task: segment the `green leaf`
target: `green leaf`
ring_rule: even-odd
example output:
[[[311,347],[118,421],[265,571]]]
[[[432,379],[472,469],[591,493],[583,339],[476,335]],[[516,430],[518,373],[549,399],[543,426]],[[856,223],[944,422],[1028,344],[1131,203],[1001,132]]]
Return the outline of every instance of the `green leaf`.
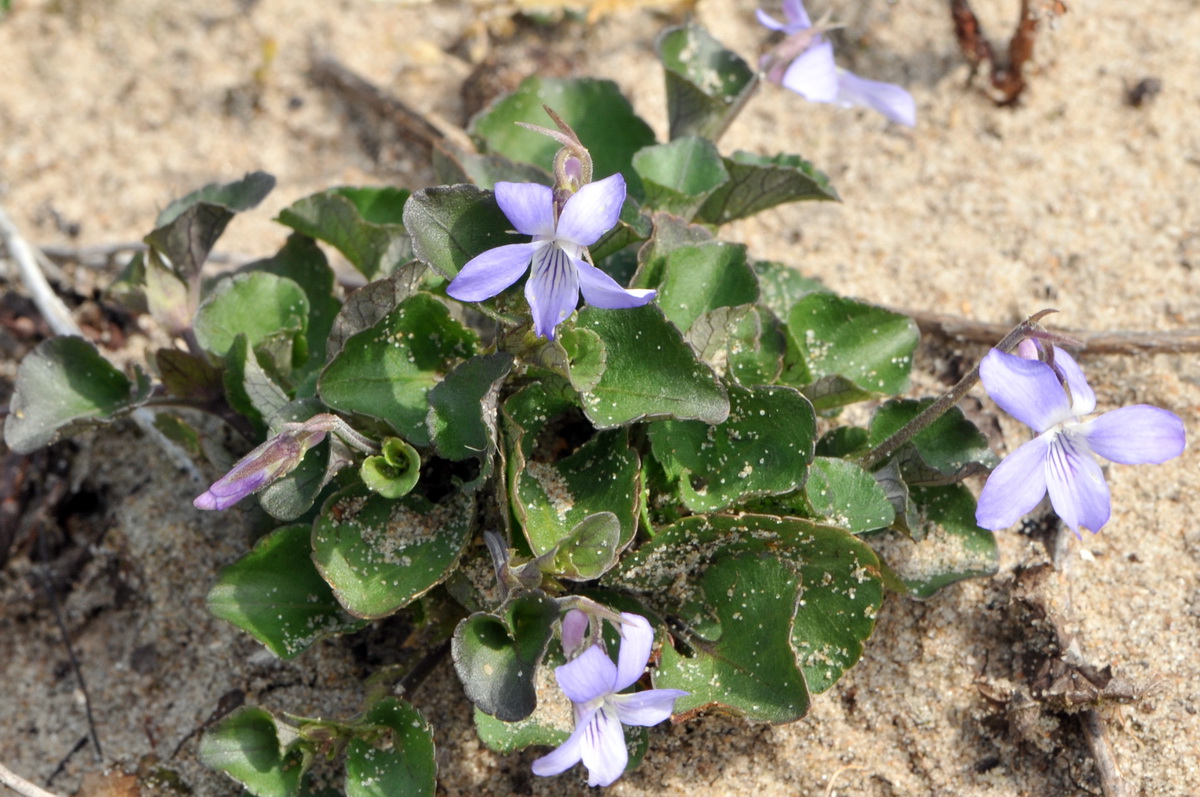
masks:
[[[313,558],[324,579],[330,583],[339,602],[353,615],[369,619],[387,616],[426,593],[449,575],[470,538],[475,500],[466,493],[454,493],[436,505],[413,493],[394,501],[372,493],[358,484],[330,497],[313,527]]]
[[[133,410],[150,396],[150,380],[139,378],[137,385],[106,360],[91,343],[77,337],[60,337],[44,341],[25,357],[18,368],[4,431],[5,442],[16,453],[25,454],[52,443],[81,429],[106,423]]]
[[[667,144],[648,146],[633,156],[633,166],[641,178],[646,192],[645,205],[649,208],[674,214],[690,220],[710,194],[729,178],[717,148],[706,139],[686,135]]]
[[[712,309],[754,303],[758,298],[758,285],[754,272],[747,263],[745,245],[715,241],[676,249],[669,254],[657,302],[669,320],[686,334],[697,317]]]
[[[680,497],[691,510],[701,512],[724,508],[750,497],[788,493],[804,485],[814,452],[816,421],[812,406],[798,391],[787,387],[761,387],[749,389],[731,384],[728,388],[730,407],[729,418],[718,426],[695,421],[668,421],[652,424],[648,432],[652,451],[669,478],[676,482]]]
[[[792,308],[788,318],[789,343],[802,358],[812,381],[804,390],[819,411],[859,400],[865,395],[897,394],[907,389],[913,354],[919,341],[916,325],[908,317],[864,303],[823,293],[814,293],[806,296]]]
[[[207,607],[212,614],[249,632],[279,658],[291,659],[325,636],[356,630],[364,626],[364,621],[349,617],[342,611],[329,586],[321,577],[312,563],[309,525],[303,524],[282,527],[260,540],[252,551],[221,571],[207,598]]]
[[[257,797],[292,797],[298,793],[305,767],[304,755],[296,748],[289,749],[281,742],[279,729],[273,716],[262,708],[246,706],[235,711],[207,730],[201,740],[199,756],[202,763],[231,777]]]
[[[329,363],[318,381],[318,394],[330,408],[346,412],[355,412],[387,422],[402,437],[415,446],[428,446],[431,440],[426,423],[428,411],[427,394],[458,361],[471,356],[477,344],[476,336],[452,319],[446,307],[429,294],[418,293],[406,299],[374,326],[350,337],[339,354]]]
[[[663,315],[657,305],[650,304],[634,309],[604,310],[587,305],[578,314],[575,326],[592,330],[600,337],[606,349],[606,367],[598,382],[590,389],[581,392],[584,412],[597,428],[613,428],[635,421],[667,418],[703,420],[708,423],[720,423],[728,416],[728,398],[712,370],[697,359],[678,331]]]
[[[316,369],[324,364],[327,341],[335,319],[341,307],[341,302],[334,296],[335,276],[323,252],[312,239],[300,234],[291,234],[284,245],[273,257],[250,264],[242,269],[243,272],[259,271],[290,279],[300,286],[308,299],[309,313],[306,331],[307,347],[310,359],[307,369]]]
[[[358,726],[376,726],[375,739],[353,738],[347,746],[345,764],[346,772],[345,793],[347,797],[431,797],[435,794],[437,766],[432,728],[419,711],[406,702],[388,697],[376,704],[359,722]]]
[[[738,151],[731,157],[723,160],[730,179],[714,192],[697,213],[697,220],[718,225],[757,214],[762,211],[785,203],[801,201],[838,201],[839,197],[830,184],[827,176],[799,156],[782,154],[771,157]]]
[[[468,697],[478,709],[503,721],[514,722],[530,716],[538,703],[535,686],[535,675],[552,635],[553,625],[560,615],[558,603],[540,591],[511,596],[496,614],[477,612],[459,623],[452,640],[451,652],[456,671]]]
[[[999,561],[998,547],[993,533],[975,524],[975,499],[967,488],[961,485],[922,488],[914,487],[911,491],[915,523],[910,524],[911,538],[896,532],[887,532],[866,538],[911,595],[923,598],[930,597],[945,586],[970,578],[990,576],[997,572]]]
[[[760,301],[779,318],[786,318],[795,304],[806,295],[815,292],[829,292],[818,278],[806,276],[796,269],[781,263],[770,261],[754,261],[752,266],[757,276],[760,289]]]
[[[267,273],[236,274],[220,281],[200,306],[194,324],[195,335],[202,348],[219,357],[226,357],[238,335],[245,334],[252,348],[257,348],[277,335],[301,341],[306,330],[309,312],[308,300],[302,288],[292,280]]]
[[[565,579],[576,581],[588,581],[599,577],[615,564],[618,552],[622,544],[621,523],[617,516],[611,512],[599,512],[585,518],[577,524],[559,546],[554,558],[551,573]]]
[[[212,365],[203,355],[197,356],[181,350],[172,348],[160,348],[155,352],[154,361],[158,376],[166,389],[171,395],[203,402],[220,400],[225,394],[221,371]]]
[[[402,221],[402,213],[410,191],[388,187],[342,187],[328,190],[302,199],[280,212],[278,221],[302,234],[325,242],[335,247],[370,281],[387,275],[412,258],[412,245]]]
[[[736,54],[728,50],[702,28],[694,25],[667,29],[657,40],[657,49],[665,71],[670,138],[674,140],[686,135],[715,138],[722,132],[739,110],[756,82],[754,70]]]
[[[712,231],[706,227],[688,223],[679,217],[664,213],[657,213],[652,216],[653,233],[646,245],[638,253],[639,266],[628,286],[632,288],[651,289],[659,287],[663,279],[669,255],[679,248],[701,244],[714,240]]]
[[[545,78],[535,75],[525,79],[515,91],[492,104],[471,121],[469,131],[489,153],[498,153],[515,160],[549,169],[560,144],[550,138],[518,126],[517,121],[545,127],[552,125],[541,106],[548,105],[574,130],[592,156],[595,180],[617,173],[624,175],[629,195],[640,199],[643,195],[641,183],[631,165],[633,156],[640,148],[654,143],[654,132],[635,112],[614,82],[606,80]]]
[[[569,456],[557,462],[527,460],[519,446],[509,453],[511,506],[535,555],[544,554],[570,539],[579,525],[596,513],[612,513],[619,521],[618,547],[623,548],[632,541],[640,508],[640,464],[637,454],[630,448],[625,431],[614,430],[598,434]],[[521,442],[532,439],[540,429],[526,429]]]
[[[441,456],[452,461],[478,458],[489,461],[497,446],[496,431],[496,415],[499,392],[514,363],[512,355],[506,352],[496,352],[467,359],[449,373],[442,382],[432,388],[428,395],[429,407],[427,425],[434,444]]]
[[[839,459],[817,457],[812,464],[805,494],[812,512],[829,524],[857,533],[888,527],[895,520],[895,511],[883,489],[870,474],[855,464]]]
[[[287,394],[271,377],[260,363],[245,334],[239,332],[226,354],[223,378],[225,392],[230,406],[240,414],[249,418],[259,431],[265,430],[267,420],[279,412],[289,401]]]
[[[957,479],[995,466],[999,460],[989,447],[986,437],[966,418],[958,407],[952,407],[913,438],[907,445],[914,447],[922,465],[933,470],[935,474],[917,474],[912,466],[917,463],[903,463],[906,482],[915,485],[917,477],[934,478],[939,475]],[[874,447],[879,445],[932,403],[933,399],[918,400],[898,400],[887,402],[877,409],[871,420],[869,430],[869,446]]]
[[[694,693],[676,703],[677,714],[715,705],[758,721],[787,722],[807,711],[808,693],[826,690],[862,655],[862,644],[872,633],[883,590],[878,559],[870,548],[844,530],[800,519],[747,514],[694,516],[662,530],[604,579],[609,584],[670,601],[660,612],[675,615],[689,631],[680,641],[691,649],[684,655],[665,645],[654,685],[686,689]]]
[[[213,246],[235,214],[256,207],[275,186],[275,178],[261,171],[248,174],[241,180],[225,184],[213,183],[170,203],[159,215],[156,221],[156,229],[146,236],[145,242],[169,259],[172,269],[183,281],[191,281],[199,276],[200,270]]]
[[[542,709],[551,701],[542,701],[530,716],[515,722],[505,722],[485,713],[478,708],[474,708],[474,720],[478,736],[490,750],[499,753],[512,753],[534,745],[558,746],[568,738],[573,728],[571,716],[570,701],[560,693],[558,699],[568,704],[555,706],[555,711]],[[548,685],[552,690],[557,687]],[[556,719],[560,724],[553,724]]]
[[[420,456],[414,448],[398,438],[386,438],[382,445],[381,455],[368,457],[362,463],[360,473],[363,482],[368,489],[386,498],[393,499],[399,498],[409,493],[418,482],[420,474]]]
[[[590,391],[597,386],[605,370],[607,359],[607,352],[603,341],[598,334],[587,328],[565,326],[556,341],[551,341],[549,346],[558,346],[562,351],[562,366],[555,371],[569,380],[578,391]]]
[[[405,209],[404,222],[412,237],[414,255],[447,280],[452,279],[469,260],[487,250],[518,242],[510,233],[512,224],[498,206],[492,193],[469,185],[429,187],[414,194]]]
[[[418,292],[427,267],[423,262],[415,260],[402,266],[386,278],[369,283],[350,293],[334,320],[328,335],[325,350],[325,361],[332,360],[342,349],[346,340],[352,335],[372,327],[378,323],[404,300]]]
[[[685,339],[718,374],[743,386],[770,385],[780,380],[786,349],[786,336],[783,326],[770,311],[758,305],[741,305],[734,307],[718,307],[701,314],[689,327]]]
[[[684,715],[714,706],[752,721],[783,723],[798,719],[808,712],[809,694],[789,641],[788,632],[801,579],[790,566],[767,555],[743,555],[719,559],[705,569],[699,587],[715,609],[722,630],[716,643],[704,646],[692,657],[681,656],[672,646],[663,645],[660,664],[654,674],[654,688],[678,688],[690,693],[676,701],[675,713]]]

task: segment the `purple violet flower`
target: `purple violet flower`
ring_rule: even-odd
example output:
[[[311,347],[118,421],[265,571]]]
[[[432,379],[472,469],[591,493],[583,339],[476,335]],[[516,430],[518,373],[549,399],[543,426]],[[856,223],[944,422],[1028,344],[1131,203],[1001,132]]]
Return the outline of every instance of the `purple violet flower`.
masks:
[[[654,689],[638,692],[618,694],[639,680],[645,669],[652,649],[654,633],[646,618],[630,613],[622,613],[623,622],[619,628],[622,639],[616,665],[598,644],[592,645],[579,656],[556,669],[555,674],[560,687],[574,705],[575,729],[568,739],[552,752],[534,761],[532,767],[534,774],[545,777],[560,774],[581,760],[588,769],[590,786],[608,786],[619,778],[626,768],[628,756],[622,725],[653,726],[669,718],[673,710],[675,700],[689,693],[676,689]],[[564,629],[581,638],[582,632],[577,623],[568,624],[568,618],[564,618]]]
[[[782,7],[787,23],[779,22],[760,9],[756,11],[759,22],[769,29],[785,33],[788,37],[774,52],[764,56],[761,63],[768,80],[781,85],[814,102],[838,104],[843,107],[860,106],[872,108],[893,121],[909,127],[916,127],[915,103],[910,93],[896,85],[864,79],[835,65],[832,45],[822,32],[814,27],[800,0],[783,0]]]
[[[583,251],[617,223],[626,192],[623,176],[615,174],[600,181],[584,185],[564,202],[561,214],[556,219],[553,190],[540,184],[499,182],[494,187],[497,203],[519,233],[532,236],[532,242],[506,245],[483,252],[465,264],[446,290],[449,295],[462,301],[478,302],[496,295],[514,283],[532,263],[525,290],[537,335],[553,340],[556,326],[575,311],[580,291],[589,305],[606,309],[621,309],[642,306],[655,298],[655,290],[631,290],[623,288],[609,276],[583,259]]]
[[[1008,456],[991,474],[981,493],[975,518],[980,526],[993,530],[1005,529],[1034,508],[1048,491],[1055,512],[1079,536],[1080,527],[1097,532],[1110,518],[1110,493],[1094,453],[1121,464],[1160,464],[1183,453],[1186,436],[1181,418],[1168,411],[1147,405],[1123,407],[1084,421],[1095,409],[1096,397],[1074,359],[1059,347],[1053,349],[1053,366],[1034,357],[1037,348],[1024,345],[1017,350],[1024,357],[992,349],[980,363],[980,377],[989,395],[1004,411],[1033,428],[1037,435]]]
[[[269,438],[238,461],[228,473],[213,483],[211,487],[193,501],[194,507],[204,510],[223,510],[297,468],[307,451],[322,441],[328,432],[343,425],[337,417],[323,412],[303,423],[287,424],[281,433]]]

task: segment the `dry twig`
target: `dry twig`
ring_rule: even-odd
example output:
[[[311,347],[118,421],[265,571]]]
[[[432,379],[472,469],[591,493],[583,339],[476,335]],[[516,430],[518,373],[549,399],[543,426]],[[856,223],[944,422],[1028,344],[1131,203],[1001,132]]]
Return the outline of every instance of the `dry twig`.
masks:
[[[2,764],[0,764],[0,783],[24,797],[59,797],[53,793],[43,789],[14,773]]]

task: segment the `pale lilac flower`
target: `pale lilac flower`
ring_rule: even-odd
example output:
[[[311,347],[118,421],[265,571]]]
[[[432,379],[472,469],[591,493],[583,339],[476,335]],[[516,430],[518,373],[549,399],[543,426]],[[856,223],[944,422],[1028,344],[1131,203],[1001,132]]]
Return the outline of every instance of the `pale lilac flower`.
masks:
[[[549,754],[535,760],[532,765],[533,772],[540,776],[558,775],[581,760],[589,771],[589,786],[608,786],[620,777],[629,761],[622,725],[653,726],[669,718],[676,699],[689,693],[675,689],[654,689],[631,693],[618,694],[639,680],[645,669],[651,652],[654,633],[648,621],[639,615],[622,613],[623,622],[619,628],[622,637],[617,664],[613,663],[599,644],[593,645],[576,658],[555,670],[560,688],[574,704],[575,730],[565,742]],[[576,622],[570,625],[571,633],[581,637],[583,633]]]
[[[1122,464],[1158,464],[1182,454],[1186,436],[1181,418],[1168,411],[1144,404],[1121,408],[1084,420],[1095,410],[1096,398],[1077,363],[1064,350],[1053,347],[1053,366],[1036,358],[1036,347],[1019,348],[1019,356],[992,349],[980,363],[980,376],[988,393],[1003,410],[1033,428],[1037,435],[1008,456],[991,474],[978,501],[976,520],[980,526],[993,530],[1005,529],[1035,507],[1048,492],[1055,512],[1078,535],[1081,527],[1097,532],[1110,518],[1110,493],[1095,454]]]
[[[332,414],[318,414],[304,423],[288,424],[281,433],[270,438],[239,460],[227,474],[216,481],[207,491],[196,498],[193,503],[196,508],[206,510],[223,510],[271,483],[297,467],[307,451],[322,441],[327,433],[344,424]]]
[[[617,174],[583,186],[567,199],[556,219],[553,190],[540,184],[497,182],[494,189],[497,203],[518,232],[532,237],[532,242],[506,245],[483,252],[465,264],[446,290],[455,299],[472,302],[492,297],[514,283],[533,264],[524,290],[532,313],[536,334],[553,340],[555,327],[575,311],[580,291],[589,305],[610,310],[641,306],[655,298],[655,290],[627,290],[583,258],[583,251],[617,223],[626,192],[623,176]]]
[[[787,21],[780,23],[760,9],[756,12],[760,23],[772,30],[784,32],[788,37],[774,52],[763,57],[762,64],[768,80],[780,84],[813,102],[835,103],[843,107],[860,106],[872,108],[894,122],[911,127],[915,126],[915,101],[906,90],[896,85],[864,79],[835,65],[832,45],[821,30],[815,29],[800,0],[783,0],[782,9]]]

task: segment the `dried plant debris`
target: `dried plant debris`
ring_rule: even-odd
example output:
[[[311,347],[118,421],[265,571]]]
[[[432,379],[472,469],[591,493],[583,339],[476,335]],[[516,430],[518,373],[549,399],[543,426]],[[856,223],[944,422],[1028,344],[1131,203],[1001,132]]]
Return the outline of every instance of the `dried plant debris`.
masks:
[[[988,96],[999,106],[1015,105],[1026,86],[1024,68],[1032,57],[1034,44],[1040,25],[1067,12],[1066,4],[1058,0],[1022,0],[1019,20],[1009,43],[1007,57],[998,58],[967,0],[950,0],[951,12],[960,49],[972,68],[972,78],[982,65],[988,72]]]

